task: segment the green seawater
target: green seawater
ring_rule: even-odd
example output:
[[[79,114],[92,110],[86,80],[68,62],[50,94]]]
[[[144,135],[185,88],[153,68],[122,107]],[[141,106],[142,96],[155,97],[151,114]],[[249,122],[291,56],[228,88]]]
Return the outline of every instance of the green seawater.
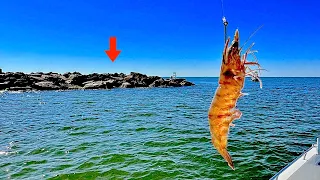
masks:
[[[80,179],[219,179],[268,179],[311,146],[320,135],[320,78],[263,78],[263,89],[259,89],[259,84],[247,79],[243,92],[250,93],[238,100],[237,107],[243,113],[242,117],[234,122],[236,126],[230,128],[228,150],[233,158],[236,170],[231,170],[223,159],[212,146],[208,126],[207,112],[217,85],[218,78],[187,78],[187,80],[194,82],[197,86],[176,88],[127,89],[72,91],[57,92],[53,91],[14,93],[0,93],[0,179],[27,179],[33,180],[48,179],[52,180],[65,179],[73,180]]]

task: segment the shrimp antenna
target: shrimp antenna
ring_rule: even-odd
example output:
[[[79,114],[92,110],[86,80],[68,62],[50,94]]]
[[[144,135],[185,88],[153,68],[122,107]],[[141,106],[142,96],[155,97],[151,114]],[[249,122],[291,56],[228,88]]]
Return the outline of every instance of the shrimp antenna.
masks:
[[[240,52],[244,46],[253,36],[257,31],[263,27],[263,25],[262,25],[256,29],[249,37],[245,42],[240,49]]]

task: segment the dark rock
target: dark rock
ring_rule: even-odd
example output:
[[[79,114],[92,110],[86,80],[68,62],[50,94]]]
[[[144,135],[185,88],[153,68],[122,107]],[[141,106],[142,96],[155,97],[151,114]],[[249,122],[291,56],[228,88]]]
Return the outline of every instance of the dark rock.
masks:
[[[69,84],[62,84],[60,85],[61,89],[67,89],[72,90],[83,89],[81,86]]]
[[[79,75],[83,75],[79,72],[74,72],[71,74]]]
[[[6,77],[5,74],[0,74],[0,83],[3,83]]]
[[[106,81],[110,79],[111,79],[111,74],[107,73],[102,73],[104,74],[98,74],[98,79],[101,80]]]
[[[7,81],[6,82],[0,83],[0,90],[3,90],[10,87],[10,84],[9,83],[11,82]]]
[[[60,85],[59,83],[59,90],[67,90],[70,84],[65,83],[61,83]]]
[[[7,77],[4,81],[10,82],[9,83],[9,85],[12,86],[17,79],[17,78],[13,76],[11,76]]]
[[[180,87],[183,86],[179,83],[175,81],[169,81],[168,86],[176,87]]]
[[[37,82],[44,81],[44,79],[41,74],[36,74],[36,75],[36,77],[33,73],[33,75],[29,76],[29,80],[32,82]],[[41,75],[39,76],[37,76],[37,75]]]
[[[93,81],[88,81],[90,82],[85,82],[84,85],[84,87],[82,88],[87,89],[105,89],[106,85],[106,82],[104,81],[95,81],[97,82]]]
[[[151,78],[144,74],[139,73],[135,72],[131,72],[130,75],[125,76],[125,81],[130,83],[135,87],[147,87],[157,79],[159,79],[159,77],[153,76]]]
[[[165,79],[162,84],[163,85],[167,85],[168,86],[171,80],[169,79]]]
[[[22,72],[17,72],[12,75],[12,76],[16,78],[17,79],[19,79],[27,76]]]
[[[140,80],[141,82],[142,79],[146,79],[149,77],[147,75],[135,72],[131,72],[130,75],[135,79],[139,81]]]
[[[72,74],[69,72],[65,73],[62,75],[66,78],[70,78],[68,77]]]
[[[187,80],[183,79],[184,78],[178,78],[176,79],[175,79],[170,80],[176,83],[180,83]]]
[[[9,90],[14,91],[23,91],[32,90],[32,87],[28,86],[25,86],[21,87],[10,87]]]
[[[75,74],[71,74],[66,82],[74,85],[79,85],[80,87],[83,83],[83,82],[87,81],[87,76],[83,75]]]
[[[147,83],[143,82],[135,82],[134,85],[136,87],[148,87]]]
[[[31,73],[30,76],[37,77],[41,77],[42,75],[42,73]]]
[[[164,79],[162,78],[160,79],[158,79],[153,82],[153,83],[148,86],[150,87],[158,87],[162,85],[164,85]]]
[[[157,80],[162,79],[161,77],[157,76],[149,76],[148,78],[143,81],[146,82],[147,85],[149,85],[153,83],[153,82]]]
[[[133,88],[133,85],[128,82],[123,82],[120,87],[121,88]]]
[[[186,80],[184,79],[169,79],[168,82],[168,86],[176,87],[180,87],[184,85],[180,83]]]
[[[13,82],[17,80],[17,78],[13,76],[7,76],[5,80],[6,81],[8,81]]]
[[[95,73],[91,74],[89,74],[86,79],[88,81],[98,81],[103,79],[100,79],[99,74]]]
[[[7,72],[5,73],[6,77],[9,77],[10,75],[10,77],[14,75],[14,73],[12,72]]]
[[[124,78],[126,75],[124,73],[120,73],[119,76],[120,77]]]
[[[148,77],[144,74],[143,74],[136,72],[132,72],[129,74],[137,77],[141,76],[140,77],[144,76]]]
[[[51,73],[50,75],[46,74],[47,75],[42,75],[41,78],[45,80],[43,81],[48,81],[52,82],[57,85],[59,85],[59,83],[64,83],[66,79],[65,77],[60,75],[56,73]]]
[[[196,84],[189,82],[185,80],[180,83],[182,86],[192,86]]]
[[[112,77],[112,79],[119,81],[123,81],[125,79],[122,77]]]
[[[133,80],[133,76],[132,75],[128,75],[124,77],[124,80],[127,82],[131,82]]]
[[[19,79],[12,84],[17,87],[21,87],[28,86],[30,84],[28,79],[24,78],[23,79]]]
[[[112,85],[115,87],[120,87],[121,86],[124,81],[125,83],[124,78],[120,77],[111,77],[111,79],[107,80],[108,83],[107,84],[112,82]]]
[[[56,90],[60,89],[60,87],[56,85],[52,82],[46,81],[42,81],[44,82],[39,82],[34,84],[33,87],[34,88],[38,90]]]
[[[111,79],[106,81],[105,80],[106,86],[109,90],[110,89],[115,87],[119,87],[121,85],[120,82],[114,79]]]

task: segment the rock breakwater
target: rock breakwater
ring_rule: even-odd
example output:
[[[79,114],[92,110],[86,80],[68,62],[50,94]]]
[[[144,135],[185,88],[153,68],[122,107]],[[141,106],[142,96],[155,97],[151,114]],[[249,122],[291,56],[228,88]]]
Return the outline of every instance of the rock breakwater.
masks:
[[[144,74],[133,72],[127,75],[122,73],[114,73],[112,74],[108,73],[100,74],[96,73],[85,75],[78,72],[70,72],[62,74],[55,73],[51,72],[47,73],[42,73],[42,72],[26,74],[22,72],[2,72],[0,75],[0,90],[22,91],[35,90],[61,90],[84,89],[101,89],[124,88],[149,87],[172,87],[193,86],[193,83],[180,78],[172,79],[165,79],[161,77],[157,76],[148,76]]]

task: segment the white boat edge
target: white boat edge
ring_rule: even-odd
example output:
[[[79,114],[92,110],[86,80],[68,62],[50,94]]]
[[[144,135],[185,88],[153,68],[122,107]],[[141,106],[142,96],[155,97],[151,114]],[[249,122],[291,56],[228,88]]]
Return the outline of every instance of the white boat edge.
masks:
[[[291,180],[301,179],[302,175],[306,180],[314,180],[312,179],[320,180],[320,147],[319,149],[320,143],[320,138],[317,138],[317,142],[311,146],[308,150],[303,153],[297,158],[279,171],[279,172],[269,179],[272,180]],[[305,168],[307,167],[313,167],[311,168]]]

